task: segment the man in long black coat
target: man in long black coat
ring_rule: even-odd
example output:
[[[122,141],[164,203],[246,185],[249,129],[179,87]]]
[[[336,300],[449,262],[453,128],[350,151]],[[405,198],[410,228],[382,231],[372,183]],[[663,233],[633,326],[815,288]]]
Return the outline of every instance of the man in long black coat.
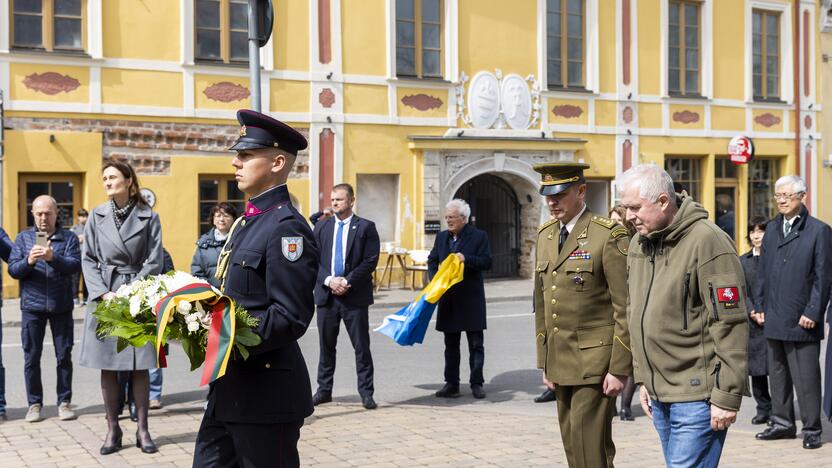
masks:
[[[470,207],[464,200],[454,199],[446,205],[445,220],[449,228],[438,234],[428,258],[428,273],[431,278],[436,274],[440,264],[451,254],[457,255],[464,264],[463,280],[449,289],[439,301],[436,329],[444,333],[445,351],[445,367],[444,371],[445,385],[435,393],[437,397],[451,398],[460,397],[459,386],[460,347],[461,333],[465,331],[468,344],[470,371],[470,384],[473,396],[479,399],[486,397],[483,390],[484,342],[484,331],[486,327],[486,306],[482,272],[491,268],[492,261],[488,238],[485,232],[469,225]]]
[[[756,436],[760,440],[795,438],[796,432],[793,398],[793,386],[796,390],[802,420],[803,448],[814,449],[821,447],[821,383],[819,359],[820,343],[824,336],[823,318],[830,295],[830,285],[832,278],[832,232],[827,224],[811,216],[803,203],[806,193],[806,183],[798,176],[784,176],[775,183],[775,196],[780,214],[767,225],[763,242],[756,293],[752,295],[755,302],[756,321],[765,324],[764,332],[768,342],[768,359],[772,405],[771,426]]]

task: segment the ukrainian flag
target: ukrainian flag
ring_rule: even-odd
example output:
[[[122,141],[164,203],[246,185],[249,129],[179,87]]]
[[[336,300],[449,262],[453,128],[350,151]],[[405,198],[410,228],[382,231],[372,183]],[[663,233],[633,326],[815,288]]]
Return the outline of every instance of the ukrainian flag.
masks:
[[[422,343],[434,310],[438,301],[444,293],[454,285],[462,281],[463,277],[464,265],[455,254],[450,254],[441,264],[435,276],[414,301],[394,314],[387,316],[379,327],[374,330],[390,337],[398,344],[410,346],[417,343]]]

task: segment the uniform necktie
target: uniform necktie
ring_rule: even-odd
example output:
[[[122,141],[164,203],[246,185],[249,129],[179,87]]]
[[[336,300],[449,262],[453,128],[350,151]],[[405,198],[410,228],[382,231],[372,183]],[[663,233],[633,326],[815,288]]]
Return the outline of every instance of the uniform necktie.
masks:
[[[566,227],[567,226],[563,226],[560,231],[559,237],[558,250],[562,250],[562,248],[569,234],[569,232]]]
[[[334,276],[343,276],[344,270],[343,248],[342,244],[343,234],[343,227],[346,223],[343,221],[338,221],[338,231],[336,236],[336,240],[334,262]]]

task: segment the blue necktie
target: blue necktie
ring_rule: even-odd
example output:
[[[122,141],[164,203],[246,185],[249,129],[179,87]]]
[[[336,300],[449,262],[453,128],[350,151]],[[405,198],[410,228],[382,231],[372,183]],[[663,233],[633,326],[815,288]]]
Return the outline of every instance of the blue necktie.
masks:
[[[345,223],[344,221],[338,221],[338,229],[335,242],[336,242],[335,248],[334,265],[334,276],[343,276],[344,270],[343,248],[342,244],[343,234],[343,227]]]

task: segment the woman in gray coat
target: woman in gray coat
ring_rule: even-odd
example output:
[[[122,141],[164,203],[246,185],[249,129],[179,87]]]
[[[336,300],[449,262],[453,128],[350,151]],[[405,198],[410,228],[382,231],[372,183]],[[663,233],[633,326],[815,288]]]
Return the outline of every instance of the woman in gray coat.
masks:
[[[220,281],[214,277],[216,270],[219,254],[225,242],[231,228],[237,216],[237,211],[230,203],[222,202],[214,206],[209,213],[209,218],[213,225],[212,229],[200,237],[196,244],[196,248],[191,265],[191,275],[206,280],[217,289],[221,287]]]
[[[122,433],[117,417],[123,402],[118,380],[118,371],[132,371],[134,398],[138,415],[137,445],[146,453],[153,453],[157,450],[149,433],[147,420],[149,383],[148,369],[156,367],[156,358],[153,346],[149,344],[142,348],[129,348],[117,353],[115,338],[99,338],[96,333],[97,321],[91,314],[99,302],[114,297],[114,292],[122,285],[148,275],[160,274],[163,262],[161,227],[158,215],[152,211],[141,196],[137,177],[131,165],[117,161],[107,161],[103,167],[103,184],[109,198],[107,202],[94,208],[85,227],[85,240],[82,258],[82,269],[89,293],[90,305],[87,310],[81,347],[80,365],[101,369],[101,385],[108,426],[108,432],[100,452],[103,456],[121,449]]]

